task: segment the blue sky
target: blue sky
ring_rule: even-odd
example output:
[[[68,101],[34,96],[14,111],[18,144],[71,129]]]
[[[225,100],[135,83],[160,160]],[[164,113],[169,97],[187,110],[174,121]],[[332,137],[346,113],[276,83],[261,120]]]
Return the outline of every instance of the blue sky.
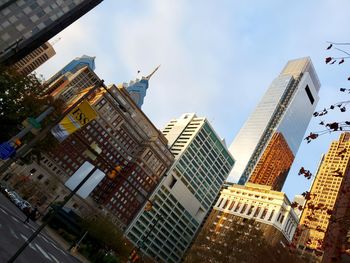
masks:
[[[222,1],[148,0],[124,1],[107,0],[56,36],[62,38],[54,47],[57,54],[36,71],[48,78],[75,57],[85,54],[96,57],[96,72],[108,84],[126,82],[137,77],[137,71],[141,70],[141,75],[146,75],[161,63],[161,67],[151,80],[143,110],[160,130],[170,119],[179,117],[184,112],[196,112],[198,116],[207,117],[219,135],[224,138],[229,146],[236,134],[255,107],[273,79],[277,76],[289,59],[307,56],[311,57],[321,82],[319,108],[347,99],[344,93],[339,93],[339,87],[350,87],[346,79],[350,74],[348,64],[328,66],[323,62],[326,56],[340,54],[333,51],[326,51],[327,41],[349,42],[350,2],[346,0],[272,1],[247,0],[243,1]],[[322,153],[326,152],[331,141],[337,138],[339,134],[324,136],[309,144],[302,143],[283,190],[290,198],[309,189],[310,181],[297,176],[298,170],[302,166],[315,172]],[[348,113],[335,113],[321,120],[346,120]],[[308,132],[320,129],[319,119],[312,119]]]

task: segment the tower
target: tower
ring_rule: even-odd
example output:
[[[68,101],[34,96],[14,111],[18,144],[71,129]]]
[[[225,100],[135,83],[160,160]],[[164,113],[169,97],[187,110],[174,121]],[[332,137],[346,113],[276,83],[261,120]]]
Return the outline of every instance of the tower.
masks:
[[[53,76],[45,82],[45,87],[42,93],[45,94],[50,95],[56,99],[58,97],[67,102],[73,98],[77,93],[88,87],[92,86],[97,83],[101,79],[94,73],[95,67],[95,57],[91,57],[86,55],[76,58],[70,62]]]
[[[24,57],[50,39],[103,1],[101,0],[59,1],[51,0],[37,0],[27,1],[21,0],[19,1],[3,1],[0,5],[0,10],[1,14],[0,19],[0,63],[4,63],[10,65]]]
[[[272,190],[281,190],[287,174],[296,154],[319,98],[318,93],[320,88],[320,84],[310,58],[301,58],[289,61],[277,78],[272,83],[255,109],[237,135],[231,145],[229,149],[231,153],[236,160],[236,164],[230,174],[230,180],[238,181],[242,185],[248,182],[272,186]]]
[[[295,237],[298,248],[309,252],[313,252],[317,255],[321,255],[324,253],[322,262],[349,262],[350,243],[348,239],[350,216],[350,209],[349,205],[350,201],[350,133],[342,133],[338,141],[332,142],[327,154],[323,156],[310,191],[306,196],[307,201],[304,208],[299,225],[299,229]],[[340,259],[345,261],[336,261]]]
[[[150,211],[141,211],[129,226],[126,232],[127,237],[146,254],[158,261],[165,262],[179,262],[215,201],[222,185],[233,165],[234,161],[223,142],[215,132],[206,118],[198,117],[194,114],[187,113],[177,119],[171,120],[164,129],[163,133],[168,141],[168,146],[175,157],[175,161],[168,171],[165,177],[150,197],[154,208]]]
[[[141,108],[143,104],[149,84],[150,79],[153,75],[159,68],[161,66],[157,66],[152,73],[145,77],[142,77],[141,80],[137,79],[136,81],[131,81],[128,86],[125,84],[123,85],[127,90],[132,98],[139,108]]]
[[[18,61],[13,65],[16,70],[22,74],[27,75],[32,72],[39,67],[49,59],[55,55],[56,53],[54,49],[50,43],[46,42],[38,48],[36,49],[20,60]]]

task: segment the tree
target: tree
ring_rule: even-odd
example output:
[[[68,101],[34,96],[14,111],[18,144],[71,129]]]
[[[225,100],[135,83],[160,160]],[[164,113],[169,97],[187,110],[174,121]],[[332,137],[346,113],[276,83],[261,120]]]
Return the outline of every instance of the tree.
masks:
[[[302,193],[307,201],[305,206],[309,211],[305,214],[306,222],[318,222],[320,214],[326,215],[328,221],[327,230],[318,225],[305,223],[299,226],[294,237],[294,244],[296,245],[300,243],[304,245],[316,247],[315,253],[323,256],[323,262],[348,262],[350,253],[350,241],[348,238],[350,231],[350,201],[349,197],[350,189],[350,180],[346,171],[343,173],[339,166],[329,171],[329,174],[342,180],[339,189],[332,190],[336,193],[336,201],[333,205],[319,201],[315,194],[311,194],[307,192]],[[337,132],[350,131],[350,119],[341,121],[329,121],[320,120],[319,124],[323,130],[316,132],[312,132],[304,139],[309,143],[326,134]],[[330,65],[341,64],[345,63],[350,57],[350,53],[344,50],[341,46],[350,46],[350,43],[336,43],[330,42],[326,50],[335,50],[341,56],[329,56],[325,58],[325,63]],[[335,111],[339,111],[345,113],[350,102],[349,100],[344,100],[323,108],[323,110],[314,112],[313,117],[318,118]],[[348,148],[339,148],[336,153],[341,160],[347,157]],[[313,175],[303,167],[299,170],[299,175],[302,175],[309,180]],[[346,88],[340,88],[340,92],[346,93],[350,93],[350,89]],[[310,238],[308,233],[311,231],[318,234]],[[350,81],[350,76],[346,79]]]
[[[262,230],[262,225],[252,219],[235,218],[232,222],[222,218],[229,218],[230,214],[219,212],[210,215],[202,230],[199,234],[187,255],[184,262],[193,263],[209,262],[216,263],[241,263],[272,262],[296,263],[305,261],[294,254],[290,254],[288,248],[283,246],[278,242],[276,243],[268,242]],[[217,216],[221,216],[218,221]]]
[[[21,75],[12,68],[4,67],[0,67],[0,121],[1,125],[0,136],[0,143],[8,140],[19,131],[20,124],[28,117],[34,117],[40,114],[44,109],[50,105],[54,106],[56,110],[55,114],[51,114],[51,118],[60,113],[63,105],[61,101],[54,101],[52,97],[48,96],[41,96],[43,88],[42,79],[38,79],[34,74],[27,75],[29,76]]]
[[[64,105],[63,101],[59,100],[55,100],[50,96],[41,96],[44,85],[42,84],[43,80],[38,78],[33,73],[27,76],[19,74],[14,68],[0,67],[0,121],[1,125],[0,136],[0,143],[7,141],[21,130],[22,126],[21,123],[29,117],[35,117],[41,113],[51,105],[55,108],[54,112],[49,115],[41,124],[44,127],[58,118],[62,113]],[[57,145],[57,141],[49,134],[44,138],[31,149],[31,154],[21,160],[25,163],[31,163],[33,160],[32,156],[36,156],[36,160],[40,163],[40,155],[42,151],[46,151],[51,148]],[[28,133],[22,141],[30,140],[34,135]]]
[[[98,255],[103,256],[108,254],[112,251],[117,256],[122,259],[127,259],[128,255],[131,250],[129,244],[125,239],[122,232],[107,216],[103,215],[98,215],[83,220],[82,226],[88,231],[88,238],[94,244],[91,248],[90,255]],[[95,259],[99,262],[100,259]]]

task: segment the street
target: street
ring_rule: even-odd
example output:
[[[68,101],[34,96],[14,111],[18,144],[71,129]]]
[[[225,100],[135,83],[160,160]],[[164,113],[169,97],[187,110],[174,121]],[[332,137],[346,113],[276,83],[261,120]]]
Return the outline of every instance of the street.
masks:
[[[39,226],[31,220],[27,225],[23,223],[26,217],[21,211],[2,194],[0,194],[0,262],[6,262],[37,228]],[[36,262],[53,262],[57,263],[66,262],[78,262],[80,261],[62,249],[60,245],[49,237],[43,229],[41,234],[35,238],[32,242],[15,261],[19,263]]]

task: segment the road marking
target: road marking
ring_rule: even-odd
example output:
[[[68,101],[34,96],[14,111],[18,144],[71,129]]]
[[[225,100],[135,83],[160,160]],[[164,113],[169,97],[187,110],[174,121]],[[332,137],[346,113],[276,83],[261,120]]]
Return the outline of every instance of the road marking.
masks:
[[[10,230],[10,231],[13,236],[17,239],[18,239],[18,237],[15,232],[11,227]]]
[[[4,209],[0,208],[0,210],[4,213],[8,215],[8,214]]]
[[[49,253],[50,257],[57,263],[60,263],[59,259],[58,261],[57,258],[56,258],[51,254]]]
[[[33,243],[29,243],[29,247],[34,250],[37,251],[37,250],[33,245]],[[22,238],[23,239],[25,240],[23,241],[27,241],[27,237],[22,234],[20,234]]]
[[[37,244],[34,245],[38,248],[38,249],[44,256],[45,257],[51,261],[52,261],[51,257]]]
[[[65,251],[59,248],[52,242],[50,242],[51,245],[63,254],[66,255],[68,255],[64,252]]]
[[[42,239],[48,243],[50,242],[42,235],[40,235]]]
[[[19,220],[18,219],[13,216],[12,215],[12,219],[16,221],[18,224]]]

